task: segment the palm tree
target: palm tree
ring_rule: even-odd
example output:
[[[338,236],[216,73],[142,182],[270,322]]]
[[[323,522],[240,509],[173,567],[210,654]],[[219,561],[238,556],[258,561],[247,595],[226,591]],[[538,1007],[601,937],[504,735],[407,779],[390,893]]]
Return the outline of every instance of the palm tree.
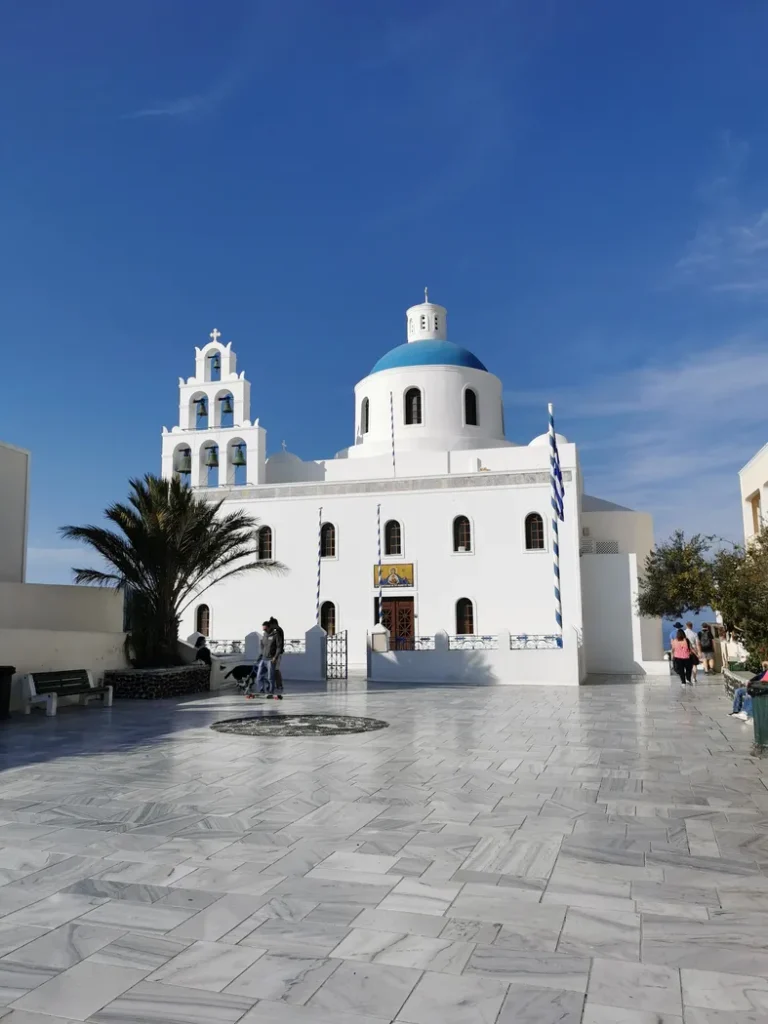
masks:
[[[142,480],[132,479],[127,503],[116,503],[105,509],[105,517],[121,532],[94,526],[64,526],[60,532],[68,539],[86,542],[100,555],[111,571],[74,567],[75,582],[111,587],[127,591],[131,596],[131,643],[136,667],[158,667],[180,664],[177,648],[179,620],[185,608],[209,587],[225,579],[256,570],[277,572],[285,570],[278,562],[258,559],[258,520],[241,510],[221,515],[222,502],[213,503],[197,496],[177,478],[168,480],[147,474]]]

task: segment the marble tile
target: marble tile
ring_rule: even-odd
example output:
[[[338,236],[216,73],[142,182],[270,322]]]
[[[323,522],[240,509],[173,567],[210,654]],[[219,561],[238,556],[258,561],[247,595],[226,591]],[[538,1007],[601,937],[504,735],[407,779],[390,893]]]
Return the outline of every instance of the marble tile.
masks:
[[[398,1015],[396,1020],[413,1024],[492,1024],[496,1021],[507,990],[507,985],[493,979],[465,976],[457,977],[426,973],[419,982]]]
[[[494,944],[504,949],[538,951],[553,953],[556,948],[566,914],[565,907],[536,905],[524,905],[524,913],[518,913],[516,920],[509,920],[503,924]]]
[[[56,893],[2,918],[2,925],[7,926],[28,926],[52,928],[80,917],[107,901],[103,898],[72,895]],[[4,891],[0,888],[0,901]]]
[[[710,911],[710,920],[696,921],[665,916],[643,915],[642,958],[644,962],[664,964],[678,968],[687,967],[713,971],[721,970],[768,976],[768,935],[765,930],[765,915],[761,913]]]
[[[768,979],[763,977],[690,969],[682,969],[681,975],[684,1006],[723,1011],[747,1011],[762,1010],[768,1018]]]
[[[565,919],[565,923],[557,945],[558,952],[592,957],[596,956],[631,961],[640,961],[641,918],[639,914],[569,908]]]
[[[379,963],[460,975],[474,948],[474,944],[409,934],[354,928],[330,954],[334,958],[373,963]]]
[[[419,880],[406,878],[401,880],[391,892],[378,905],[378,909],[392,911],[431,915],[443,915],[462,889],[458,884],[430,885]]]
[[[229,932],[269,901],[269,896],[256,897],[243,894],[229,894],[221,898],[204,910],[192,916],[187,915],[179,925],[169,934],[170,938],[190,941],[195,940],[216,941]]]
[[[421,972],[407,968],[376,964],[364,964],[348,962],[340,962],[336,970],[309,1001],[309,1008],[323,1012],[334,1012],[375,1016],[395,1017],[421,976]],[[445,981],[450,976],[440,975]]]
[[[437,915],[427,914],[419,914],[366,908],[357,915],[350,924],[351,927],[426,936],[436,938],[445,927],[445,919]]]
[[[158,934],[166,933],[178,927],[194,915],[194,911],[148,904],[137,904],[119,901],[110,901],[99,906],[82,916],[81,921],[90,924],[99,924],[119,929]]]
[[[125,992],[88,1019],[90,1024],[235,1024],[252,1005],[252,1000],[223,993],[144,982]]]
[[[148,976],[146,980],[182,988],[198,988],[219,992],[225,988],[240,974],[253,964],[266,950],[248,946],[235,946],[222,943],[198,941],[188,947]]]
[[[119,938],[98,950],[89,957],[92,962],[144,970],[148,973],[157,969],[183,951],[189,943],[156,935],[133,932],[126,932]]]
[[[335,1011],[324,1012],[312,1007],[291,1005],[286,1003],[263,1000],[258,1002],[256,1006],[245,1015],[238,1024],[390,1024],[390,1016],[384,1017],[355,1014],[351,1014]]]
[[[85,1020],[108,1004],[119,995],[142,980],[147,971],[132,968],[116,967],[84,960],[36,988],[16,1001],[12,1007],[44,1013],[51,1013],[80,1021]]]
[[[504,923],[517,921],[525,915],[527,907],[532,903],[538,903],[541,893],[536,890],[484,885],[477,883],[467,883],[463,888],[461,893],[445,911],[447,916],[473,920]]]
[[[682,1007],[679,971],[661,965],[637,964],[616,960],[594,959],[589,981],[588,1001],[600,1005],[681,1015]]]
[[[0,1008],[0,1019],[6,1024],[73,1024],[75,1023],[64,1018],[22,1010],[9,1010]]]
[[[582,993],[554,990],[515,984],[510,986],[496,1024],[581,1024],[584,997]]]
[[[240,940],[240,944],[269,949],[273,953],[282,955],[320,959],[329,956],[332,950],[345,938],[349,931],[347,924],[317,922],[305,920],[298,922],[276,918],[270,918]],[[230,936],[224,936],[222,941],[230,941]]]
[[[440,937],[458,941],[486,944],[493,943],[497,938],[503,926],[499,923],[493,923],[457,918],[448,918],[442,929],[439,933]],[[436,919],[442,923],[443,919]]]
[[[354,852],[334,852],[319,864],[318,868],[328,868],[348,870],[354,873],[373,874],[384,874],[393,869],[398,859],[393,856],[373,855]]]
[[[45,934],[48,929],[38,926],[6,925],[0,920],[0,958]]]
[[[275,1001],[281,1000],[301,1005],[305,1004],[310,998],[339,966],[339,961],[286,955],[266,955],[260,957],[251,967],[247,969],[225,989],[228,994]]]
[[[686,1010],[685,1019],[685,1024],[765,1024],[765,1015],[763,1011],[727,1012],[691,1008]]]
[[[581,1024],[683,1024],[683,1016],[653,1011],[635,1010],[623,1008],[597,1005],[588,1001],[585,1007]]]
[[[14,964],[51,969],[55,971],[66,970],[123,935],[122,930],[87,923],[83,921],[77,920],[60,926],[0,959],[0,964]]]
[[[494,977],[503,982],[558,989],[584,993],[587,987],[590,963],[589,959],[555,953],[551,954],[535,953],[505,949],[495,945],[477,945],[466,968],[466,973]]]
[[[8,962],[0,962],[0,1006],[12,1003],[56,976],[56,970],[43,967],[18,965]]]

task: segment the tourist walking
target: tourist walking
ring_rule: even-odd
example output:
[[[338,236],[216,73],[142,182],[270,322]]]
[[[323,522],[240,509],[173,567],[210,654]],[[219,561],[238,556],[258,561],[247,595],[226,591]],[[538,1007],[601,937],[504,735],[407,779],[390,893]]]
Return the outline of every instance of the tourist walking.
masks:
[[[268,668],[265,664],[266,659],[266,652],[269,645],[270,626],[268,621],[262,622],[262,633],[260,641],[259,659],[254,667],[247,688],[246,686],[245,695],[249,700],[255,698],[254,687],[259,683],[259,693],[264,694],[264,674],[262,671],[262,665],[265,665],[265,672],[268,674]]]
[[[278,621],[275,617],[271,617],[269,621],[271,627],[273,628],[276,635],[276,653],[273,664],[274,664],[276,690],[279,692],[283,690],[282,675],[280,669],[280,664],[284,653],[285,641],[284,632]]]
[[[671,641],[671,651],[674,668],[678,675],[683,686],[691,682],[691,675],[693,666],[691,644],[681,627]]]
[[[700,651],[698,635],[693,628],[693,622],[686,622],[685,635],[691,646],[692,676],[692,681],[695,685],[697,681],[698,666],[700,662]]]
[[[698,635],[700,656],[701,661],[704,666],[705,674],[713,674],[715,671],[715,662],[714,639],[709,625],[705,623]]]

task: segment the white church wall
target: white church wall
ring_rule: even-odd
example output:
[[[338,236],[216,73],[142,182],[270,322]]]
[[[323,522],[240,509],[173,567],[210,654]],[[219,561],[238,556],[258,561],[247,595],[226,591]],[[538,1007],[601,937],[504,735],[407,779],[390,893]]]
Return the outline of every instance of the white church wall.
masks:
[[[30,454],[28,451],[0,442],[0,581],[20,583],[25,579],[27,534]]]
[[[661,646],[661,626],[659,620],[649,620],[649,625],[645,628],[636,605],[638,584],[637,557],[633,554],[584,554],[581,559],[581,568],[583,595],[584,639],[587,671],[592,673],[649,674],[665,673],[668,669]]]
[[[382,527],[388,519],[398,519],[403,531],[402,554],[383,559],[385,564],[414,563],[415,588],[385,589],[385,596],[413,596],[417,635],[456,630],[456,600],[467,596],[474,602],[476,633],[492,633],[505,628],[517,633],[552,633],[554,629],[553,567],[549,526],[550,493],[548,483],[516,486],[403,491],[342,495],[326,494],[303,497],[293,487],[291,498],[235,501],[227,504],[228,510],[241,507],[273,529],[273,556],[289,568],[285,575],[253,573],[210,588],[200,600],[209,606],[216,637],[243,638],[269,616],[277,616],[287,636],[300,636],[315,619],[318,507],[323,506],[322,519],[336,526],[336,556],[322,561],[321,601],[332,601],[336,608],[336,629],[349,631],[349,665],[364,666],[366,658],[366,635],[374,623],[375,585],[374,568],[377,562],[377,504],[381,504]],[[561,531],[561,570],[564,614],[568,628],[581,626],[577,519],[567,497],[566,521]],[[534,510],[544,517],[548,548],[544,551],[525,551],[523,518]],[[473,552],[453,553],[452,522],[457,515],[466,515],[472,524]],[[184,613],[182,636],[194,628],[195,604]]]
[[[619,553],[636,553],[641,567],[654,544],[653,525],[652,517],[646,513],[627,510],[625,511],[581,511],[581,527],[589,530],[589,535],[582,538],[583,541],[617,541]]]

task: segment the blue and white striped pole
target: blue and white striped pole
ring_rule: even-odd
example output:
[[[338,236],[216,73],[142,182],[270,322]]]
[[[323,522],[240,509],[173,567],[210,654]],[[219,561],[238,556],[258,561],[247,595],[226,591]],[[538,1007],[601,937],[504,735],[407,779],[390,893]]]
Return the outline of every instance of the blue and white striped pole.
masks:
[[[320,626],[320,598],[321,576],[322,546],[322,506],[319,509],[317,542],[317,578],[316,601],[316,624]]]
[[[382,564],[381,516],[381,505],[377,505],[377,524],[378,546],[378,625],[382,625],[383,605],[383,587]]]
[[[391,430],[391,443],[392,455],[393,477],[396,476],[395,438],[394,410],[393,393],[390,391],[390,408]]]
[[[558,646],[562,646],[562,636],[563,632],[560,569],[559,534],[559,521],[562,515],[562,494],[560,488],[559,459],[557,448],[553,408],[550,402],[548,405],[551,482],[552,530],[555,612],[556,625],[559,636]]]

